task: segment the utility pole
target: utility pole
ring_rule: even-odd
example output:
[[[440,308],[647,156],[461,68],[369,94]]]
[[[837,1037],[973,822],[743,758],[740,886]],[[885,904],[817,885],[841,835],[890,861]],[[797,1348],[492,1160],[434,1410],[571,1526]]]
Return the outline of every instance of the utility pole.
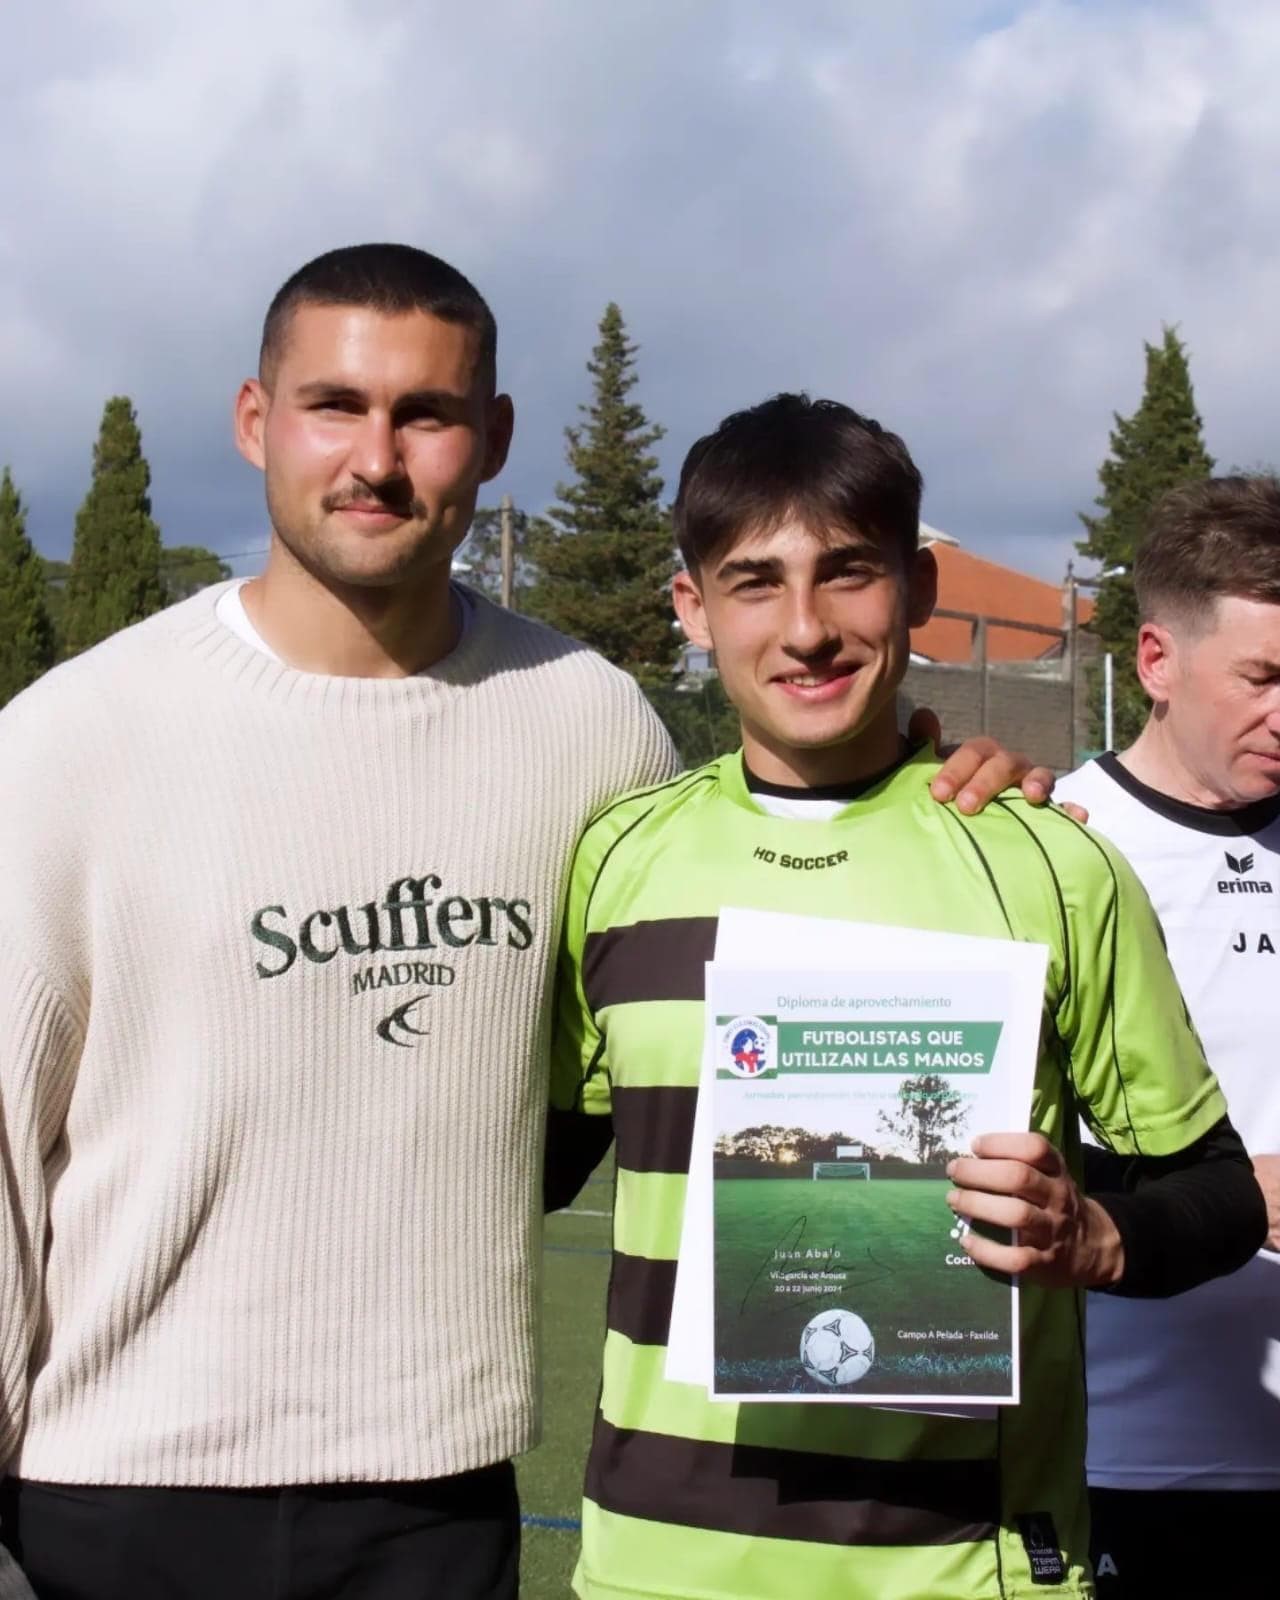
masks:
[[[985,736],[988,732],[990,719],[989,704],[989,665],[988,620],[985,616],[977,616],[973,631],[973,651],[979,676],[979,733]]]
[[[1069,747],[1072,769],[1076,764],[1078,703],[1078,581],[1075,574],[1073,559],[1068,559],[1065,586],[1067,615],[1065,620],[1067,632],[1065,644],[1065,654],[1069,687]]]
[[[514,510],[512,496],[506,492],[500,500],[500,525],[501,605],[511,610],[513,598],[514,559],[513,514]]]
[[[1073,560],[1068,559],[1064,588],[1068,613],[1066,620],[1066,655],[1069,665],[1071,691],[1070,702],[1072,751],[1073,763],[1075,758],[1075,733],[1077,709],[1078,648],[1079,630],[1077,618],[1078,594],[1080,589],[1098,590],[1105,579],[1127,575],[1129,569],[1124,564],[1105,568],[1096,577],[1084,578],[1075,575]],[[1103,658],[1104,690],[1104,737],[1109,750],[1114,739],[1113,710],[1114,697],[1113,658],[1109,651]]]

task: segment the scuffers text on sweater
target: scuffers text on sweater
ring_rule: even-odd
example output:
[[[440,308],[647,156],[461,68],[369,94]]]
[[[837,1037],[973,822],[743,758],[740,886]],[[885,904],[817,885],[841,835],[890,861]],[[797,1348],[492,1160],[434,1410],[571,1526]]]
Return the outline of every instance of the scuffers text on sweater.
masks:
[[[284,904],[267,905],[254,912],[250,926],[253,938],[277,953],[272,959],[257,958],[254,969],[261,979],[280,978],[292,969],[300,956],[314,964],[326,964],[341,954],[357,958],[385,951],[457,950],[472,946],[501,946],[524,952],[531,947],[534,936],[534,918],[531,900],[484,894],[473,897],[455,894],[438,897],[444,881],[434,874],[394,879],[381,900],[312,910],[295,920]]]

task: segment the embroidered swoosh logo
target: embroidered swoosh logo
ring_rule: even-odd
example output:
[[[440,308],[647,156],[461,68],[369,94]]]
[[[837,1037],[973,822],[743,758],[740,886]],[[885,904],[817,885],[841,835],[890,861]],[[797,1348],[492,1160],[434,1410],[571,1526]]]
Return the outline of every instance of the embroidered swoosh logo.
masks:
[[[430,1032],[430,1026],[424,1027],[415,1026],[414,1021],[410,1020],[414,1009],[429,998],[430,994],[420,994],[403,1003],[376,1025],[376,1034],[387,1043],[406,1048],[412,1047],[415,1039],[428,1036]]]

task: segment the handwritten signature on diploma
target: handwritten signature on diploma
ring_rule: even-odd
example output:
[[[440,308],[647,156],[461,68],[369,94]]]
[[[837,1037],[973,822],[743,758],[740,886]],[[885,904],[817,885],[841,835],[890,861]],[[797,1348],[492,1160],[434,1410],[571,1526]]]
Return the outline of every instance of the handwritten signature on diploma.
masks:
[[[756,1291],[764,1280],[766,1296],[773,1293],[766,1275],[776,1262],[786,1260],[788,1252],[800,1250],[808,1224],[808,1217],[802,1213],[794,1219],[770,1248],[748,1284],[738,1311],[739,1319],[745,1315]],[[893,1275],[897,1268],[878,1258],[869,1246],[864,1251],[865,1260],[860,1261],[840,1256],[841,1270],[846,1276],[841,1289],[865,1287]],[[797,1307],[828,1303],[833,1296],[830,1288],[816,1285],[812,1293],[789,1297],[775,1308],[766,1308],[765,1315],[773,1314],[793,1320]],[[825,1246],[811,1246],[810,1263],[817,1268],[836,1259],[840,1247],[834,1242]]]

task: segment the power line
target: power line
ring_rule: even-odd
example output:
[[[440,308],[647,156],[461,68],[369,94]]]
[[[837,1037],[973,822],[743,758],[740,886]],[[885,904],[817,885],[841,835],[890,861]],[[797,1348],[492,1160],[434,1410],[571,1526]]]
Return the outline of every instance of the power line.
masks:
[[[220,552],[199,548],[199,553],[193,556],[180,549],[162,548],[159,559],[162,564],[182,563],[199,560],[207,556],[219,561],[227,562],[268,554],[269,546],[264,546],[235,552]],[[70,565],[70,561],[56,564]]]
[[[192,562],[199,563],[205,556],[223,564],[229,564],[239,560],[266,555],[270,547],[264,546],[236,552],[213,552],[200,547],[200,553],[195,556],[184,554],[181,549],[162,549],[158,563],[161,568],[185,565]],[[69,579],[71,561],[50,563],[68,570],[46,575],[46,582],[52,586],[61,587]],[[52,558],[44,558],[48,563]]]
[[[237,552],[222,552],[201,550],[202,555],[207,554],[217,560],[225,562],[266,554],[269,547],[265,546]],[[192,557],[177,549],[162,549],[160,558],[162,563],[175,561],[182,562],[193,560],[199,560],[200,556]]]

